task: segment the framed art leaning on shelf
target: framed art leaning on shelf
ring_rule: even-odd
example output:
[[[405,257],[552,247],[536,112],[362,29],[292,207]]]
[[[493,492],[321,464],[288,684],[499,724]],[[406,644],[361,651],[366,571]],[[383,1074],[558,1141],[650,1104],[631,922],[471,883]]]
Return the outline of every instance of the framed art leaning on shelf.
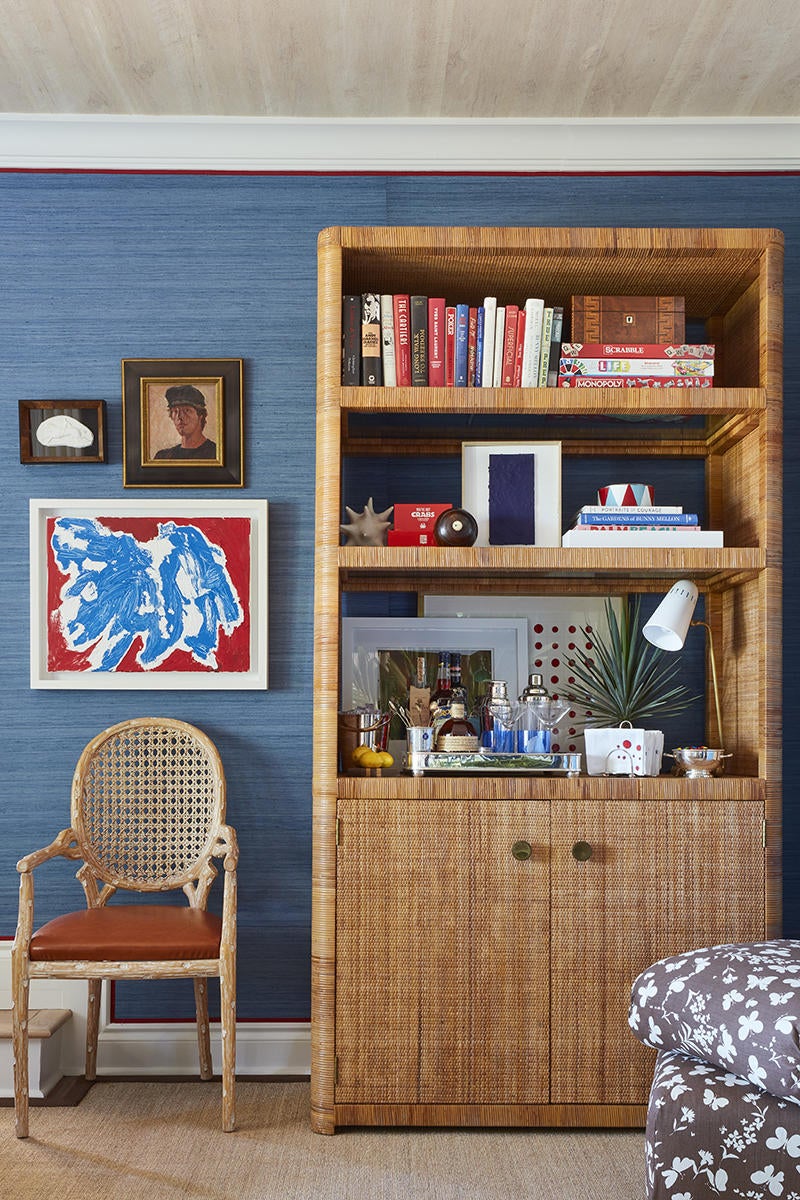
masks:
[[[462,506],[476,518],[478,525],[477,545],[521,545],[558,546],[561,542],[561,442],[525,443],[464,442],[462,446]]]

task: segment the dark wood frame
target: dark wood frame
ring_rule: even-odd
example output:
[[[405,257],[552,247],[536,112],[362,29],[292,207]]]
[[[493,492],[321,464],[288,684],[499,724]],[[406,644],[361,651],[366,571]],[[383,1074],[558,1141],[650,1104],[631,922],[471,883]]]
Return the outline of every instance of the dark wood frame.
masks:
[[[105,400],[19,400],[19,411],[20,462],[26,464],[70,464],[101,463],[106,461],[106,433]],[[45,412],[51,417],[61,414],[70,415],[78,411],[92,414],[91,426],[96,436],[93,445],[78,453],[36,453],[35,432],[37,424],[34,414]]]
[[[123,481],[125,487],[242,487],[244,482],[243,463],[243,359],[122,359]],[[214,461],[170,459],[155,460],[147,455],[148,385],[207,383],[216,382],[221,390],[217,436],[218,458]]]

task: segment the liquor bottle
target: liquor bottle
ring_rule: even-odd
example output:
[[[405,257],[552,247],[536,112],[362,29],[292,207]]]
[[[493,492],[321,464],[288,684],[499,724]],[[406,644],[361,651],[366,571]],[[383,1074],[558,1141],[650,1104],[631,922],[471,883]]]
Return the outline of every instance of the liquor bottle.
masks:
[[[462,680],[462,657],[460,653],[451,653],[450,660],[450,678],[451,696],[452,700],[457,700],[462,701],[466,707],[466,690],[463,685]]]
[[[439,657],[437,679],[435,687],[430,698],[430,722],[435,727],[448,715],[452,694],[450,674],[450,654],[446,652],[440,652]]]
[[[430,722],[430,712],[431,690],[428,682],[427,659],[424,652],[419,652],[416,657],[416,663],[415,674],[409,689],[409,703],[408,707],[411,724],[415,726],[428,726]]]
[[[450,705],[450,714],[439,729],[435,742],[437,752],[460,753],[475,752],[478,747],[478,740],[472,726],[467,718],[465,705],[459,700],[453,699]]]

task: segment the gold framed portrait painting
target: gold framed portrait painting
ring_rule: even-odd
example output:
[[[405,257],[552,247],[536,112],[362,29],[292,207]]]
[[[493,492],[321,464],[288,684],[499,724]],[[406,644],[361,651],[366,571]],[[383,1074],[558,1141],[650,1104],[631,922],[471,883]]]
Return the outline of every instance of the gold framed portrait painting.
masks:
[[[123,425],[123,480],[125,487],[243,487],[243,359],[126,359],[122,361]]]

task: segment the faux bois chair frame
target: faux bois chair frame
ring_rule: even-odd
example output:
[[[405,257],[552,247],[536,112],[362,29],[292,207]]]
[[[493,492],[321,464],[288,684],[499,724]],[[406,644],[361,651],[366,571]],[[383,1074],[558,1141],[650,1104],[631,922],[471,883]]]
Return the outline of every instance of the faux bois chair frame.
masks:
[[[20,874],[19,919],[12,951],[12,1014],[16,1135],[28,1136],[28,1001],[30,980],[38,978],[87,978],[86,1078],[96,1078],[101,980],[193,977],[201,1078],[212,1078],[206,979],[220,978],[223,1130],[235,1129],[236,874],[238,850],[235,832],[226,822],[226,788],[222,763],[214,743],[200,730],[178,719],[140,718],[116,724],[95,737],[81,753],[72,781],[71,824],[48,846],[22,858],[16,866]],[[85,893],[87,909],[59,916],[34,932],[34,868],[57,856],[83,861],[77,875]],[[120,889],[147,894],[183,889],[189,905],[106,903]],[[224,881],[221,919],[207,911],[208,892],[218,872],[213,859],[222,859]]]

